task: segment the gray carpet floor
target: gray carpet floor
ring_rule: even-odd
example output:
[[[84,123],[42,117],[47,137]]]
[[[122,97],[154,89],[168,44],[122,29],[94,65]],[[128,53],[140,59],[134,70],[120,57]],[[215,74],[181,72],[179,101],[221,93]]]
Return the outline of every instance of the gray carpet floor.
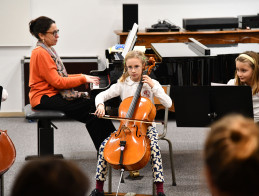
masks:
[[[164,169],[165,179],[164,189],[167,196],[206,196],[211,195],[208,190],[203,172],[202,151],[208,128],[177,128],[174,120],[170,120],[168,124],[168,130],[167,137],[172,141],[173,145],[174,161],[176,180],[177,186],[172,186],[172,180],[169,159],[168,145],[166,141],[158,141],[161,149]],[[66,159],[73,161],[79,165],[89,178],[91,182],[88,195],[95,186],[95,181],[94,177],[96,165],[96,151],[84,124],[74,121],[57,121],[53,123],[59,128],[55,132],[54,146],[56,154],[63,154]],[[0,129],[6,130],[15,145],[17,154],[15,163],[4,175],[4,195],[9,196],[14,180],[21,167],[26,163],[25,157],[29,155],[35,155],[37,152],[37,122],[29,122],[23,118],[0,118]],[[144,177],[140,180],[133,180],[127,177],[129,173],[125,172],[125,183],[121,184],[120,188],[120,192],[134,192],[140,194],[152,194],[152,173],[150,163],[140,171],[140,175]],[[119,171],[113,169],[112,191],[116,192],[119,179]],[[119,126],[118,122],[114,122],[115,126]],[[107,181],[105,184],[105,190],[107,190]]]

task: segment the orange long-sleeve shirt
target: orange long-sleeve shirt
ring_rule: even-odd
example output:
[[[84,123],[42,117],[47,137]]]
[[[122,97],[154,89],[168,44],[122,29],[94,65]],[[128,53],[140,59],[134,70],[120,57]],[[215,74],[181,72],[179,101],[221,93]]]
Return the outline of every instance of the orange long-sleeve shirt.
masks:
[[[86,83],[86,77],[82,74],[68,75],[68,77],[61,77],[57,71],[57,67],[55,63],[47,51],[41,47],[36,47],[32,52],[30,62],[30,71],[29,84],[30,88],[29,97],[31,106],[34,107],[39,104],[40,104],[40,100],[43,95],[47,95],[50,97],[59,93],[59,89],[67,89],[76,87],[82,84]]]

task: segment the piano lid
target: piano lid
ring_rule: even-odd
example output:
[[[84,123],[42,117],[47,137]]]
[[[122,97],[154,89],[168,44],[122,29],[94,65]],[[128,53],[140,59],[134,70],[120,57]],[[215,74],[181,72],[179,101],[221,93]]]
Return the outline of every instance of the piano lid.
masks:
[[[158,56],[162,62],[172,62],[172,60],[179,60],[183,58],[187,58],[214,57],[218,55],[233,54],[237,54],[241,53],[245,51],[254,51],[258,53],[259,53],[259,43],[245,43],[231,44],[207,45],[205,46],[205,50],[209,49],[210,51],[209,50],[210,55],[206,55],[193,47],[193,43],[188,42],[186,43],[151,43],[151,47]]]
[[[153,50],[158,56],[162,62],[171,62],[174,58],[174,60],[178,60],[183,58],[198,58],[208,56],[212,56],[209,48],[196,40],[193,38],[189,38],[187,43],[151,43],[151,47]]]
[[[167,58],[176,58],[189,57],[193,57],[206,56],[204,55],[198,51],[196,51],[190,50],[190,46],[189,48],[188,43],[151,43],[151,47],[154,51],[159,57],[163,62],[166,61]]]
[[[214,55],[233,54],[238,54],[242,53],[246,51],[253,51],[259,53],[259,43],[240,43],[236,44],[227,44],[209,45],[205,45],[212,51],[210,52]]]

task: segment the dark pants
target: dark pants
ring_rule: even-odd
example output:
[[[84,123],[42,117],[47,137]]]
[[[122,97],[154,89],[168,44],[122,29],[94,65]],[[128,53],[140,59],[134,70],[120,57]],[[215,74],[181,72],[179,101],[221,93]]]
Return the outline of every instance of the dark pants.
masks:
[[[89,114],[95,111],[95,107],[94,103],[95,102],[88,99],[82,98],[80,98],[70,101],[63,99],[61,95],[59,94],[58,94],[51,97],[49,97],[46,95],[42,96],[40,104],[35,107],[34,108],[34,109],[41,110],[57,110],[62,111],[70,118],[81,122],[86,124],[86,127],[89,133],[97,151],[98,151],[99,148],[104,139],[106,139],[111,133],[115,131],[115,128],[111,120],[104,119],[95,117],[96,116]]]

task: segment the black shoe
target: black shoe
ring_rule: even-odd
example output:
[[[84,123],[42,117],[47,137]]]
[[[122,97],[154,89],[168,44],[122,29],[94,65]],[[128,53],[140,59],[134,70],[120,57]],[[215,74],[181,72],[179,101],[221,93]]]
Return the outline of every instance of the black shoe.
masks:
[[[104,196],[104,192],[102,191],[103,192],[98,191],[100,190],[94,189],[89,196]]]
[[[156,195],[159,196],[166,196],[164,193],[160,192]]]

